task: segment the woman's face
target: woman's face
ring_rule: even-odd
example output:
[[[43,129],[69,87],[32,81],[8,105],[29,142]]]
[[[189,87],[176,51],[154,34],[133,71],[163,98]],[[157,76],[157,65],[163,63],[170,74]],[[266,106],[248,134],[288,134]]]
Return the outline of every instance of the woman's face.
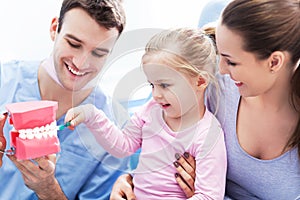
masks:
[[[257,96],[266,93],[271,90],[275,83],[275,79],[270,72],[270,67],[268,63],[268,59],[261,60],[257,59],[254,53],[246,52],[243,48],[243,38],[237,33],[232,31],[224,25],[218,24],[216,31],[216,40],[218,51],[220,55],[219,68],[221,74],[228,74],[235,83],[238,88],[241,95],[245,97],[252,96]]]

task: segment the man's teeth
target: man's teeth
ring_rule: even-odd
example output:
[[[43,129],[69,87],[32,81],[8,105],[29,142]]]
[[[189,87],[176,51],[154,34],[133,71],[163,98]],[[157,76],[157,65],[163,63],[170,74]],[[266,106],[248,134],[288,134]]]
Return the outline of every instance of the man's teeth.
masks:
[[[50,124],[45,125],[47,126],[36,127],[32,129],[24,129],[18,130],[19,134],[19,138],[24,139],[32,139],[36,138],[38,139],[52,137],[57,137],[57,128],[56,121],[55,121]]]
[[[69,66],[68,67],[69,71],[70,71],[74,74],[78,76],[82,76],[86,74],[82,72],[80,72],[75,70]]]

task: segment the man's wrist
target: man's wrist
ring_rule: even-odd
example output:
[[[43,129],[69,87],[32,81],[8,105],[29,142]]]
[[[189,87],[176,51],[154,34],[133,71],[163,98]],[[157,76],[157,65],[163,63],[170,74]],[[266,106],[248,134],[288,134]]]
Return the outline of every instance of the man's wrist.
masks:
[[[59,184],[55,178],[55,183],[51,185],[53,186],[48,188],[47,187],[47,191],[40,194],[37,193],[38,199],[41,200],[50,200],[48,199],[55,200],[68,200],[66,196],[63,192]]]

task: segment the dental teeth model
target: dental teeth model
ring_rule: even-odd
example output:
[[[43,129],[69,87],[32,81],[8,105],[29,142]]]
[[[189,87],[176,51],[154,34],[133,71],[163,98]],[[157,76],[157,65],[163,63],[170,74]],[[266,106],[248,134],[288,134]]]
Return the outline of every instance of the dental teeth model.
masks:
[[[19,134],[19,138],[24,139],[31,139],[35,138],[39,139],[44,138],[56,136],[57,138],[57,130],[56,121],[54,121],[50,124],[45,125],[47,126],[36,127],[32,129],[24,129],[18,130]]]
[[[28,102],[23,102],[10,104],[6,105],[6,109],[8,110],[10,119],[10,124],[12,124],[13,128],[10,133],[10,139],[11,147],[15,149],[15,155],[17,158],[22,160],[27,159],[32,159],[55,153],[57,153],[60,149],[59,141],[57,137],[56,112],[58,107],[58,103],[54,101],[32,101]]]

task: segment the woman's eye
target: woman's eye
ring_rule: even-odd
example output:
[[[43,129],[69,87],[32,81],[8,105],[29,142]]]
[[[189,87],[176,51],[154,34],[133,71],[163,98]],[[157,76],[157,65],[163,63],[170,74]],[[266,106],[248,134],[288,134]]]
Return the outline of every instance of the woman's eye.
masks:
[[[227,60],[227,64],[231,66],[236,66],[236,63],[232,62],[229,60]]]

